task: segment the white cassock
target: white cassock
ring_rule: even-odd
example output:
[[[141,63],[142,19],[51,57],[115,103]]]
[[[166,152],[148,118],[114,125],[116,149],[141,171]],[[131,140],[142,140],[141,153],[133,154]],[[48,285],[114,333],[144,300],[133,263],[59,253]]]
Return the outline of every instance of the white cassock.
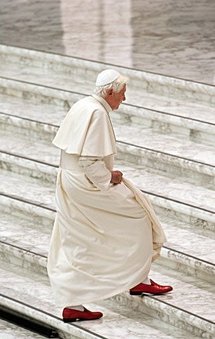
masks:
[[[76,305],[93,302],[110,297],[133,287],[145,279],[148,275],[152,260],[159,256],[161,246],[166,239],[163,231],[150,203],[143,193],[136,188],[130,181],[123,177],[123,183],[116,185],[110,183],[116,144],[113,130],[109,115],[111,108],[105,100],[97,96],[93,95],[80,100],[70,110],[61,125],[53,142],[61,150],[61,160],[57,179],[56,196],[57,213],[52,234],[48,259],[48,274],[56,302],[60,306]]]

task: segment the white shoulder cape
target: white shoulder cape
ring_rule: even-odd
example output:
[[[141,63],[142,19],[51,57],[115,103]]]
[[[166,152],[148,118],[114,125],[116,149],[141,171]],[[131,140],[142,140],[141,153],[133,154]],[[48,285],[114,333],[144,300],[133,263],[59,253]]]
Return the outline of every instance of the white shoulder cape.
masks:
[[[72,107],[61,124],[59,129],[53,141],[53,144],[67,153],[72,154],[86,156],[95,156],[104,157],[112,154],[116,154],[116,141],[112,125],[110,120],[109,113],[111,109],[107,102],[102,98],[95,96],[90,96],[80,100],[72,106]]]

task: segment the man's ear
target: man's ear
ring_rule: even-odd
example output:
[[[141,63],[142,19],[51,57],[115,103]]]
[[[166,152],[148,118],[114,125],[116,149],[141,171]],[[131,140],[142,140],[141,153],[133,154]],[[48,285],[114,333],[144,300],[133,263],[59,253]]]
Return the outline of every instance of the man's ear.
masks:
[[[111,89],[113,88],[109,89],[107,94],[110,96],[113,94],[113,89]]]

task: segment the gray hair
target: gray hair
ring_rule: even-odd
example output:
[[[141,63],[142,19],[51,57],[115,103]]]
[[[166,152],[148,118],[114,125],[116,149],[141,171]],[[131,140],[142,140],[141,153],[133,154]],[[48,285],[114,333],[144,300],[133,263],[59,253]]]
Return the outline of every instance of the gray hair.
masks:
[[[110,84],[102,86],[96,86],[94,93],[99,96],[103,97],[104,98],[107,94],[110,89],[111,89],[115,92],[120,92],[125,85],[127,84],[128,80],[128,78],[124,76],[120,75],[117,79],[110,83]]]

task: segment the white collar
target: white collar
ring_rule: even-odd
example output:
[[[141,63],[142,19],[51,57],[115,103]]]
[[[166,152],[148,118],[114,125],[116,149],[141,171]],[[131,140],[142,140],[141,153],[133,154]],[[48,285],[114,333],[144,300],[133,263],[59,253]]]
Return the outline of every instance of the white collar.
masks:
[[[108,104],[106,100],[99,96],[94,94],[92,94],[93,99],[94,98],[102,104],[108,113],[112,111],[112,109],[110,105]]]

